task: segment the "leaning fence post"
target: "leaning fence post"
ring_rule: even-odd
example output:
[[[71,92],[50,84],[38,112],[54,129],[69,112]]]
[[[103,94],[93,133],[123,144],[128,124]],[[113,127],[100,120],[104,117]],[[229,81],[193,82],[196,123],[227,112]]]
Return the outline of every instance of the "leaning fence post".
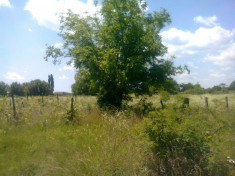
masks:
[[[12,95],[12,99],[13,109],[14,119],[16,119],[16,110],[15,106],[14,95]]]
[[[160,102],[163,110],[165,107],[162,100],[160,100]]]
[[[228,97],[225,97],[226,103],[226,108],[229,108],[228,101]]]
[[[209,97],[205,97],[205,103],[206,107],[209,107],[208,98]]]

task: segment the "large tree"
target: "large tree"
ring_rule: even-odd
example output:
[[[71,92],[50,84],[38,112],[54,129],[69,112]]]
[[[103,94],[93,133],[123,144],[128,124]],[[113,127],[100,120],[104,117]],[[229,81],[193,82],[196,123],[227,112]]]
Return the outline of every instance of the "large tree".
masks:
[[[89,74],[90,82],[95,85],[98,90],[98,102],[100,106],[110,106],[120,107],[123,100],[130,98],[129,94],[133,92],[137,94],[149,93],[150,87],[163,87],[169,78],[177,73],[182,71],[181,67],[174,67],[172,60],[166,60],[162,58],[168,49],[163,45],[159,32],[166,24],[171,22],[169,14],[163,9],[159,12],[147,13],[146,9],[147,5],[140,0],[104,0],[101,10],[95,16],[90,16],[82,17],[69,11],[66,15],[61,17],[61,30],[59,34],[65,42],[62,50],[53,46],[48,46],[45,58],[47,61],[49,57],[54,58],[53,62],[56,63],[60,57],[72,57],[71,62],[74,62],[76,68],[80,70],[86,70]]]

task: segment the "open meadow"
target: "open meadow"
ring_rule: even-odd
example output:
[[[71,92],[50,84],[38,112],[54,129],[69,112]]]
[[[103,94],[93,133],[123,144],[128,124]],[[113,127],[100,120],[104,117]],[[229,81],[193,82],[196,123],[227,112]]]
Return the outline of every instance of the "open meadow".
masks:
[[[105,110],[98,108],[95,96],[80,96],[74,97],[73,109],[71,118],[71,96],[50,96],[44,97],[42,102],[42,97],[19,97],[15,97],[16,117],[14,118],[11,97],[0,97],[0,175],[116,175],[235,175],[235,93],[229,94],[207,95],[175,95],[164,101],[165,109],[161,109],[160,98],[156,95],[143,100],[143,96],[135,99],[120,110]],[[189,106],[182,106],[183,97],[188,97],[190,101]],[[204,97],[208,97],[210,107],[206,107]],[[224,97],[228,97],[228,109]]]

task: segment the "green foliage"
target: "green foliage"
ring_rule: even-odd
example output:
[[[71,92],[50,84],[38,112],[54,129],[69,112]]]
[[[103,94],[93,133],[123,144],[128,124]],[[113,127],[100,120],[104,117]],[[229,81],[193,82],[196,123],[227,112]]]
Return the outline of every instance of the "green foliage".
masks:
[[[183,92],[187,90],[195,88],[193,87],[195,86],[191,83],[186,83],[188,84],[183,83],[179,85],[181,93],[182,92]]]
[[[28,95],[33,96],[50,95],[51,93],[51,91],[49,87],[49,84],[44,81],[37,79],[38,80],[33,80],[33,81],[21,84],[16,82],[13,82],[10,86],[10,95],[16,95],[21,96]]]
[[[172,79],[168,79],[165,84],[164,89],[165,90],[171,94],[177,94],[179,91],[180,90],[178,85],[176,81]]]
[[[73,94],[76,95],[96,95],[97,91],[98,92],[94,86],[93,82],[91,81],[89,72],[85,70],[80,70],[75,76],[75,83],[71,86]]]
[[[230,85],[228,89],[231,90],[235,90],[235,81],[233,81]]]
[[[221,84],[211,87],[213,88],[208,88],[206,91],[209,93],[216,94],[220,94],[229,93],[229,87],[228,89],[224,83],[221,83]]]
[[[184,91],[184,93],[189,94],[201,94],[205,93],[204,89],[199,85],[201,84],[197,84],[192,87],[194,88],[190,88]]]
[[[49,87],[52,93],[54,92],[54,79],[52,74],[50,75],[48,75],[48,81]]]
[[[13,95],[24,96],[25,94],[23,85],[19,84],[21,83],[13,82],[10,86],[10,95]]]
[[[56,63],[62,57],[72,57],[71,62],[74,62],[76,68],[80,70],[85,70],[89,76],[89,83],[91,82],[98,91],[98,103],[101,107],[108,106],[120,107],[123,100],[130,100],[129,93],[142,94],[149,93],[151,87],[164,87],[167,81],[174,75],[183,71],[182,67],[175,67],[172,60],[161,59],[168,50],[162,43],[159,32],[166,24],[171,22],[169,14],[163,9],[159,12],[146,13],[145,9],[147,5],[143,2],[141,6],[139,0],[104,0],[101,10],[94,16],[88,16],[83,18],[69,11],[66,15],[61,17],[61,28],[60,35],[64,41],[63,49],[56,48],[52,46],[48,46],[45,58],[47,61],[50,56],[54,59],[53,62]],[[77,92],[83,92],[83,87],[80,82],[87,82],[85,78],[79,79],[78,83],[74,85],[74,89],[82,89]],[[80,78],[86,76],[81,74]],[[85,89],[88,84],[85,84]]]
[[[44,81],[42,81],[38,79],[36,80],[34,80],[28,83],[26,87],[27,87],[27,94],[31,96],[38,96],[45,95],[43,96],[47,95],[50,95],[51,93],[51,89],[49,88],[49,84]]]
[[[160,100],[164,101],[168,101],[170,98],[170,93],[166,91],[162,90],[161,89],[158,93],[160,97]]]
[[[146,97],[145,97],[141,99],[140,100],[136,105],[134,105],[131,107],[133,110],[137,115],[137,116],[141,117],[145,116],[150,112],[156,109],[154,108],[152,103],[148,101]]]
[[[5,83],[1,81],[0,84],[0,95],[7,95],[7,93],[8,85]]]
[[[222,121],[216,121],[210,113],[206,113],[202,111],[197,115],[195,109],[186,109],[182,112],[175,110],[168,109],[158,112],[152,112],[147,120],[145,118],[146,124],[146,132],[153,143],[152,150],[155,156],[155,163],[153,164],[156,168],[156,172],[160,175],[210,175],[209,173],[213,170],[212,168],[208,169],[210,164],[213,167],[215,161],[210,162],[210,158],[215,155],[212,154],[211,144],[215,136],[213,135],[223,126],[224,126]],[[220,173],[222,170],[226,172],[226,170],[221,169]],[[209,124],[206,120],[210,120]],[[203,117],[204,114],[208,117]]]

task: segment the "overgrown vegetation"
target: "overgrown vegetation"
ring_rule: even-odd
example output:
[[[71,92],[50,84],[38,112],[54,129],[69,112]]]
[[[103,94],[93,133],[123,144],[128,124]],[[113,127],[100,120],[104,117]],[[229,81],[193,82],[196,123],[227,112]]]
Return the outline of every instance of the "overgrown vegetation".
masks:
[[[45,97],[43,104],[40,97],[33,97],[28,99],[21,97],[16,97],[16,108],[18,121],[13,121],[13,114],[8,97],[1,97],[0,102],[0,159],[0,175],[234,175],[235,157],[234,147],[235,143],[234,137],[235,115],[235,98],[234,94],[225,95],[229,98],[229,109],[226,109],[224,99],[218,95],[209,97],[209,108],[205,107],[204,100],[197,96],[190,96],[190,107],[182,107],[184,97],[177,95],[165,98],[163,93],[161,97],[144,98],[136,99],[121,111],[104,111],[98,108],[96,102],[96,97],[86,97],[80,96],[75,98],[73,119],[68,124],[68,116],[71,109],[71,97],[67,96],[59,97],[60,100],[58,104],[56,97],[51,96]],[[165,108],[161,109],[160,100],[164,100]]]

